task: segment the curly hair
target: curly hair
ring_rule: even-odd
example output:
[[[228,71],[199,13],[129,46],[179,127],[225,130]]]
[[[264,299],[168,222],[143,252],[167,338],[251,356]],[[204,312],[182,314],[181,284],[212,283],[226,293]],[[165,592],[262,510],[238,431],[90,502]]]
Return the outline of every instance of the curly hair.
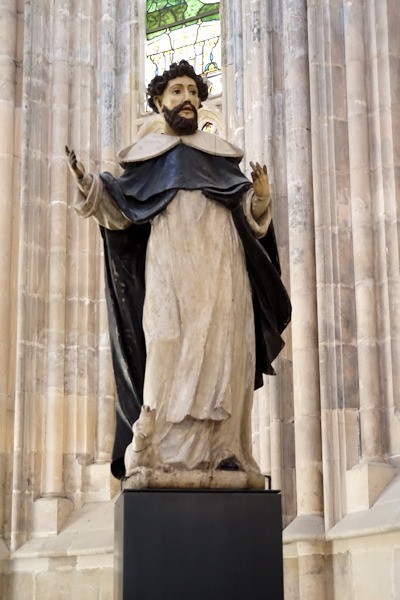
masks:
[[[178,77],[187,76],[194,80],[197,87],[200,101],[206,100],[208,96],[208,88],[207,84],[201,76],[197,75],[192,65],[187,60],[182,60],[178,63],[172,63],[169,69],[164,71],[163,75],[155,76],[149,84],[147,88],[148,99],[147,101],[149,106],[153,111],[158,113],[159,111],[154,101],[154,97],[162,95],[170,80],[172,80]]]

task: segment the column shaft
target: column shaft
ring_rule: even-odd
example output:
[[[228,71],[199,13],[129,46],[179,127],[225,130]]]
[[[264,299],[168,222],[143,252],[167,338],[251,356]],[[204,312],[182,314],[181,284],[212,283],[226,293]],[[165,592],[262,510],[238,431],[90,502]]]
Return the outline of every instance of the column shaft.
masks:
[[[15,3],[8,0],[1,0],[0,5],[0,70],[2,84],[0,88],[0,118],[2,125],[2,133],[0,137],[0,212],[2,216],[0,223],[0,288],[3,292],[0,298],[0,538],[3,530],[5,501],[4,500],[6,475],[6,454],[9,449],[7,442],[7,430],[8,414],[7,407],[8,399],[11,338],[10,324],[11,318],[11,291],[13,287],[11,267],[12,267],[12,247],[14,200],[14,167],[15,101],[17,12]]]
[[[68,81],[69,37],[68,31],[69,13],[64,0],[58,0],[54,3],[53,24],[51,83],[52,126],[50,151],[51,157],[49,217],[48,301],[47,386],[45,411],[45,446],[43,458],[43,476],[42,491],[45,496],[63,496],[64,415],[65,347],[65,306],[66,286],[67,206],[66,202],[67,176],[64,153],[64,143],[68,138],[68,102],[69,98]]]
[[[115,6],[109,6],[108,0],[103,0],[103,16],[101,24],[101,36],[102,42],[100,54],[101,65],[100,82],[100,110],[102,115],[100,137],[101,159],[101,169],[116,173],[115,156],[115,129],[114,125],[118,91],[116,87],[116,13]],[[95,458],[100,462],[110,458],[114,419],[113,384],[110,359],[111,355],[108,336],[107,314],[104,298],[104,289],[103,264],[97,263],[102,272],[98,274],[98,287],[97,294],[100,299],[98,315],[98,329],[99,353],[97,357],[98,363],[98,381],[96,439]],[[102,247],[102,241],[98,236],[98,247]]]
[[[382,431],[380,397],[379,364],[377,344],[377,325],[375,277],[375,245],[373,232],[372,203],[370,184],[368,105],[366,86],[366,68],[364,42],[364,17],[362,0],[350,1],[345,0],[344,4],[345,12],[345,46],[347,77],[348,118],[351,203],[356,309],[360,407],[362,458],[367,461],[382,459]]]
[[[33,164],[38,165],[37,157],[32,158],[31,151],[32,103],[31,98],[33,94],[32,85],[33,55],[32,49],[33,25],[34,20],[30,4],[26,3],[24,11],[24,34],[22,51],[24,66],[22,78],[21,146],[20,151],[21,159],[19,211],[19,236],[16,311],[16,352],[13,444],[10,543],[11,550],[15,550],[26,538],[27,532],[24,528],[23,520],[25,507],[23,494],[25,483],[23,475],[26,449],[25,415],[28,395],[26,391],[26,374],[29,370],[29,365],[34,360],[27,351],[28,325],[27,304],[28,306],[27,291],[28,274],[30,269],[28,240],[30,231],[32,205],[36,205],[33,188],[36,189],[34,178],[30,169]]]
[[[293,344],[293,387],[294,401],[297,507],[298,515],[321,514],[323,500],[321,470],[321,436],[318,355],[313,205],[311,170],[310,107],[307,39],[307,19],[306,2],[302,0],[285,0],[284,5],[285,41],[285,91],[287,162],[287,176],[289,215],[290,283],[293,308],[292,328]]]
[[[394,132],[398,130],[400,122],[399,114],[400,99],[395,90],[400,54],[400,41],[397,35],[390,35],[391,31],[396,31],[399,20],[398,6],[389,2],[376,1],[366,4],[367,40],[367,56],[370,83],[369,88],[371,139],[370,143],[372,208],[374,226],[376,273],[375,277],[377,294],[378,346],[380,357],[380,375],[381,391],[380,400],[386,423],[382,423],[382,439],[385,431],[389,435],[382,448],[383,455],[398,456],[400,452],[400,422],[395,416],[400,407],[399,391],[400,387],[400,297],[400,270],[398,216],[398,201],[396,190],[399,149],[398,137]]]

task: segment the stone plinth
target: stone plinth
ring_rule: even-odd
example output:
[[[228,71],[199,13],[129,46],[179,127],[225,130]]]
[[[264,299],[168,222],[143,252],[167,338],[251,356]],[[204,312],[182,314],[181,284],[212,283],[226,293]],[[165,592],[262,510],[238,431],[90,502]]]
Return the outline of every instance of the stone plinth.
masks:
[[[33,504],[33,521],[32,528],[34,536],[44,536],[57,534],[73,512],[74,506],[70,499],[64,498],[48,498],[40,498]]]
[[[115,579],[114,600],[127,600],[135,597],[144,600],[175,600],[179,598],[189,598],[193,600],[220,600],[225,597],[234,600],[271,598],[278,600],[283,598],[282,540],[281,521],[281,497],[275,492],[262,491],[204,490],[125,490],[117,500],[115,512]]]
[[[384,463],[367,463],[357,465],[350,470],[346,472],[347,502],[347,512],[351,513],[370,509],[381,494],[396,475],[396,470],[394,466]]]

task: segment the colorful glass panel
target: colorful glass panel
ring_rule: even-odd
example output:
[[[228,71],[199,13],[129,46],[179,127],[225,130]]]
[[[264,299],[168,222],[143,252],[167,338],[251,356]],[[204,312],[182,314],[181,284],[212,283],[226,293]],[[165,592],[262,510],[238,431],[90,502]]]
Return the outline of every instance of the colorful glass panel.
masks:
[[[201,73],[208,79],[210,86],[210,95],[216,95],[221,93],[221,45],[219,7],[219,2],[207,0],[158,0],[147,0],[147,36],[146,83],[169,67],[171,63],[184,59],[188,60],[194,67],[197,73]]]
[[[213,20],[219,20],[219,2],[203,0],[147,0],[147,38],[150,39],[154,35],[168,29],[172,29],[195,20],[201,19],[202,21]]]

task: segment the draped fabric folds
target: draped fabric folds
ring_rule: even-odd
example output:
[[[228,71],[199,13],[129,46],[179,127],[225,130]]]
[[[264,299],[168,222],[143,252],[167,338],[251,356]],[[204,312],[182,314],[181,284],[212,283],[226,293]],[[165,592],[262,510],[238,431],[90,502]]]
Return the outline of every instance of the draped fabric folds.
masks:
[[[128,164],[121,178],[117,179],[106,173],[101,174],[104,185],[123,213],[133,223],[127,230],[115,231],[102,228],[105,252],[106,287],[113,361],[117,390],[117,416],[112,468],[114,476],[121,478],[125,473],[123,460],[125,449],[132,439],[131,426],[138,417],[143,399],[144,378],[146,365],[146,346],[143,329],[143,306],[145,298],[146,262],[146,251],[151,229],[150,222],[166,210],[180,190],[199,191],[207,198],[228,209],[244,251],[244,258],[250,284],[254,318],[255,340],[255,373],[254,388],[262,386],[262,373],[274,374],[271,364],[284,345],[280,335],[290,320],[291,308],[289,298],[280,278],[280,269],[275,237],[272,222],[265,237],[258,240],[248,224],[240,200],[251,184],[241,172],[236,158],[209,155],[194,148],[178,145],[160,156],[144,161]]]

